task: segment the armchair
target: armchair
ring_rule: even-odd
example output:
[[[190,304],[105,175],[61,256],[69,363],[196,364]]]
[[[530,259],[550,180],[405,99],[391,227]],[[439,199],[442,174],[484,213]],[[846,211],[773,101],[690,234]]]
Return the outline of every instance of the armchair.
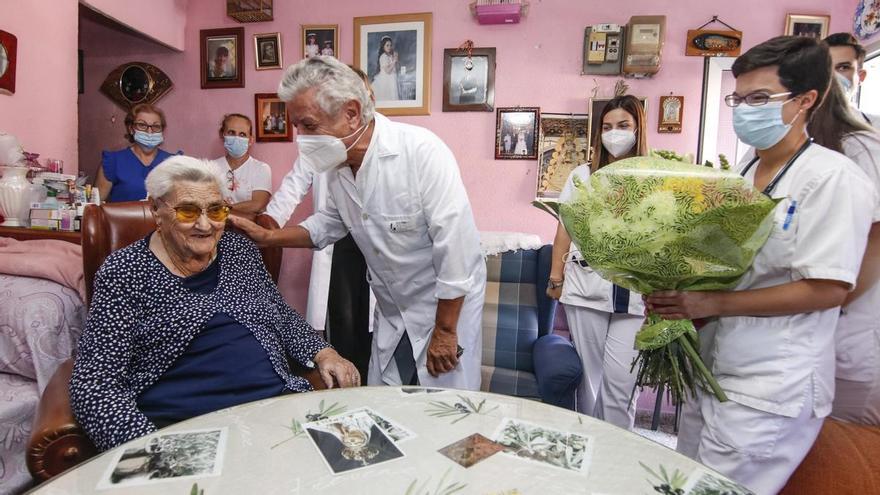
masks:
[[[97,450],[76,421],[71,408],[68,388],[73,366],[73,358],[61,365],[50,380],[40,400],[27,452],[27,465],[34,479],[40,483],[97,454]],[[147,203],[138,201],[87,206],[82,223],[83,266],[86,285],[86,306],[91,298],[95,274],[105,259],[110,253],[144,237],[156,227]],[[265,264],[274,281],[278,281],[282,256],[282,248],[262,248],[261,253]],[[308,379],[314,388],[326,388],[316,371],[298,373]],[[256,215],[255,221],[263,227],[274,229],[279,227],[269,215]]]
[[[487,257],[487,284],[483,318],[482,390],[492,392],[538,399],[550,404],[573,409],[575,404],[575,391],[582,377],[583,372],[579,357],[571,343],[566,339],[552,333],[557,302],[545,296],[552,254],[552,245],[546,245],[537,250],[521,249]]]

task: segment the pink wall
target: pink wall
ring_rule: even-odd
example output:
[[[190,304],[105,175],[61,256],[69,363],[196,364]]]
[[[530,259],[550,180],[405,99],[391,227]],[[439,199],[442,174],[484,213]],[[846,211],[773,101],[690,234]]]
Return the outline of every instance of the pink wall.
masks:
[[[584,25],[607,22],[626,23],[631,15],[663,13],[667,14],[667,36],[661,72],[651,80],[628,80],[632,94],[649,97],[649,125],[656,130],[658,97],[671,93],[685,95],[684,130],[681,134],[661,135],[651,130],[650,146],[694,153],[697,146],[703,59],[683,56],[685,32],[717,14],[728,23],[743,30],[746,48],[783,32],[786,12],[832,14],[832,31],[849,30],[856,0],[778,0],[770,4],[763,0],[741,0],[733,4],[720,1],[709,7],[705,0],[680,0],[665,7],[646,0],[621,0],[608,4],[553,0],[533,1],[528,18],[516,26],[479,26],[471,17],[465,2],[337,0],[333,2],[275,1],[275,22],[240,25],[225,15],[224,1],[190,0],[187,6],[187,21],[184,53],[179,53],[94,25],[83,25],[83,47],[86,51],[87,93],[80,99],[83,167],[93,171],[102,149],[122,146],[121,111],[96,91],[101,79],[117,64],[135,59],[156,64],[172,77],[176,88],[160,102],[170,118],[165,148],[213,158],[223,153],[216,131],[221,115],[232,111],[253,115],[253,93],[275,91],[282,71],[255,71],[254,67],[252,34],[281,31],[285,64],[297,62],[301,49],[300,24],[340,24],[340,59],[351,63],[353,56],[352,17],[411,12],[433,12],[432,90],[431,115],[396,119],[430,128],[446,141],[457,156],[480,229],[536,232],[547,242],[551,241],[555,226],[550,217],[529,205],[534,195],[536,163],[531,161],[497,161],[493,159],[494,113],[441,113],[443,48],[457,47],[468,37],[479,46],[497,46],[496,106],[539,106],[546,112],[585,113],[595,78],[600,86],[600,96],[610,96],[616,77],[580,76]],[[199,29],[244,26],[246,37],[246,89],[201,90],[199,80]],[[310,252],[290,250],[284,260],[282,290],[297,309],[305,309]],[[276,187],[296,157],[295,144],[257,143],[254,155],[272,165]],[[293,221],[303,219],[312,210],[308,203],[298,210]]]
[[[187,0],[151,0],[147,3],[139,3],[121,2],[117,0],[82,0],[81,3],[106,16],[176,50],[182,51],[184,47],[187,9]]]
[[[16,135],[26,150],[40,153],[43,158],[50,157],[64,160],[65,166],[75,170],[77,163],[77,0],[31,0],[24,2],[13,0],[0,0],[0,29],[14,34],[18,38],[15,94],[0,92],[0,131]]]

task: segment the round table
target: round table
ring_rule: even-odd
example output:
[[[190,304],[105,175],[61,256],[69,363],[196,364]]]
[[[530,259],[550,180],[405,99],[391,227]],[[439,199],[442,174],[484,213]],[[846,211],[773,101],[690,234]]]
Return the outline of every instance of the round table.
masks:
[[[749,493],[706,467],[663,446],[599,420],[534,401],[487,393],[414,387],[364,387],[295,394],[241,405],[184,421],[111,450],[39,486],[32,493],[221,494],[398,494],[403,495],[504,494],[602,494],[711,493],[708,488],[722,488],[732,494]],[[109,480],[113,471],[123,476],[114,483]]]

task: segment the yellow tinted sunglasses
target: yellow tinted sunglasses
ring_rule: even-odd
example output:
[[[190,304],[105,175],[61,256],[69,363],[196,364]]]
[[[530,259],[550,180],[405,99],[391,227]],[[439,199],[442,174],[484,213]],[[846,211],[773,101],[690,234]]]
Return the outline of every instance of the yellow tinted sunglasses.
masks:
[[[230,207],[224,204],[210,206],[204,209],[198,206],[189,204],[173,207],[163,200],[159,199],[164,204],[175,211],[176,219],[182,223],[192,223],[196,222],[203,212],[209,220],[216,222],[224,222],[228,218],[230,211]]]

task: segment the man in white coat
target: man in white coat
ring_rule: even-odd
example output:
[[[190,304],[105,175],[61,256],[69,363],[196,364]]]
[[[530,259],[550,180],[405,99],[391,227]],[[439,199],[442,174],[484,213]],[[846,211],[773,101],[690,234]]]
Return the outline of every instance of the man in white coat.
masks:
[[[288,103],[296,130],[300,159],[319,173],[326,172],[328,193],[326,205],[298,226],[269,232],[244,219],[232,220],[262,245],[323,248],[350,233],[367,260],[369,283],[377,299],[376,319],[368,379],[370,385],[418,384],[476,390],[480,387],[481,323],[486,274],[472,211],[452,152],[436,135],[425,129],[391,121],[376,112],[366,87],[354,71],[333,57],[311,57],[287,69],[279,87],[279,97]]]

